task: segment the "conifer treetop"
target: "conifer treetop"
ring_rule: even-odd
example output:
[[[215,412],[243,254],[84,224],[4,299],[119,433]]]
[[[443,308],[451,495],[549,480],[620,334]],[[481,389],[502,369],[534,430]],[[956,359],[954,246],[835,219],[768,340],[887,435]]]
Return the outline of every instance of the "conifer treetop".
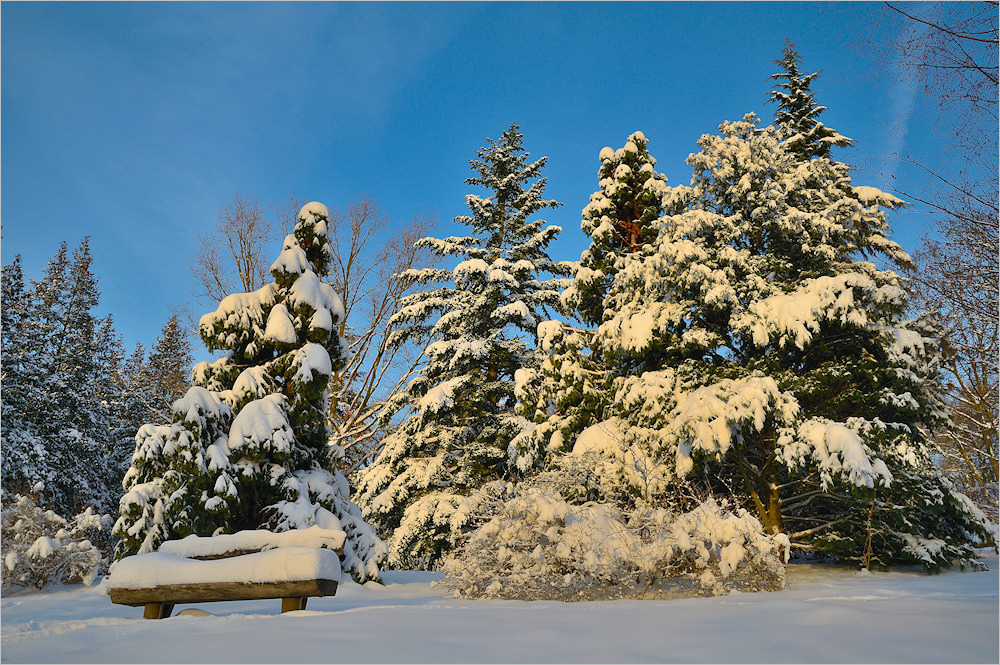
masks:
[[[669,191],[666,176],[654,170],[656,160],[648,153],[648,140],[640,130],[629,135],[624,146],[616,150],[605,146],[600,152],[599,189],[591,195],[588,205],[582,210],[581,230],[592,239],[590,247],[583,252],[575,271],[575,278],[562,295],[562,304],[588,324],[600,324],[604,311],[603,298],[625,255],[639,251],[655,239],[657,230],[654,223],[663,212],[663,201]]]
[[[503,132],[499,141],[487,138],[487,146],[477,150],[477,158],[469,160],[471,167],[478,175],[465,179],[466,184],[483,187],[494,194],[485,198],[472,194],[465,196],[472,215],[455,217],[455,221],[471,226],[477,234],[488,235],[484,240],[488,246],[511,246],[532,236],[545,222],[541,220],[526,224],[526,219],[541,209],[560,207],[559,201],[545,199],[541,196],[546,184],[546,178],[539,176],[547,161],[547,156],[529,163],[530,153],[523,150],[523,136],[516,122]],[[523,185],[532,178],[538,178],[527,190]]]
[[[783,133],[784,138],[790,142],[791,150],[802,159],[810,159],[814,157],[830,157],[831,146],[843,147],[853,145],[854,141],[825,126],[817,117],[827,108],[816,103],[810,86],[820,73],[803,74],[799,68],[800,56],[793,43],[786,39],[782,59],[772,61],[783,69],[769,78],[781,82],[770,92],[769,101],[779,104],[775,114],[775,121]]]

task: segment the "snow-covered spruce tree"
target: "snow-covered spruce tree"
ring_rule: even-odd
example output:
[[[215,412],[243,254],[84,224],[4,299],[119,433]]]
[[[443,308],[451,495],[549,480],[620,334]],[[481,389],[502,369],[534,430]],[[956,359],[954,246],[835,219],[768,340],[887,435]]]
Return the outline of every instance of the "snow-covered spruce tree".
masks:
[[[871,187],[853,187],[847,166],[824,158],[803,161],[777,129],[760,127],[752,113],[741,121],[723,123],[720,136],[704,135],[688,161],[694,172],[691,186],[672,189],[665,207],[683,211],[661,217],[656,245],[626,258],[604,302],[612,313],[597,330],[595,342],[606,364],[623,372],[614,382],[621,416],[584,433],[576,447],[642,449],[666,488],[678,479],[694,479],[745,497],[769,533],[787,532],[799,545],[860,560],[868,547],[881,563],[920,562],[930,568],[973,559],[969,536],[985,533],[983,515],[933,470],[922,425],[939,416],[934,378],[934,341],[903,320],[907,300],[900,276],[865,259],[873,257],[901,266],[910,260],[890,238],[884,210],[902,202]],[[883,501],[885,522],[873,524],[857,507]]]
[[[770,100],[778,105],[775,114],[776,125],[782,132],[789,150],[804,161],[816,157],[831,157],[832,146],[845,147],[853,144],[852,140],[825,126],[817,117],[827,108],[817,104],[810,88],[813,81],[820,72],[804,75],[799,68],[800,56],[788,39],[781,58],[773,62],[781,67],[781,71],[771,76],[773,80],[780,81],[770,93]]]
[[[587,324],[600,324],[605,316],[604,298],[625,257],[640,250],[656,238],[656,221],[663,213],[663,197],[667,190],[666,177],[654,170],[656,161],[648,152],[648,141],[642,132],[633,132],[623,147],[615,150],[607,146],[600,151],[599,186],[582,212],[581,230],[591,238],[591,244],[574,267],[574,276],[561,296],[564,311]],[[538,327],[539,346],[545,357],[538,371],[526,367],[518,376],[518,411],[534,423],[513,441],[510,449],[512,460],[521,471],[543,465],[551,454],[571,450],[581,431],[598,420],[605,405],[610,375],[599,359],[590,353],[593,331],[554,321],[544,321]]]
[[[941,522],[940,528],[946,530],[950,527],[941,521],[942,503],[966,502],[931,466],[916,468],[905,466],[895,470],[895,491],[868,496],[841,497],[840,501],[825,501],[812,493],[808,502],[788,505],[785,510],[789,521],[830,525],[817,536],[816,542],[824,549],[848,559],[861,560],[866,566],[885,564],[870,544],[895,535],[899,538],[915,520],[907,516],[919,511],[924,522]],[[815,119],[826,109],[816,103],[810,87],[817,74],[802,75],[799,69],[799,55],[791,43],[786,43],[782,59],[774,62],[783,70],[770,78],[784,82],[771,91],[770,100],[777,103],[774,122],[790,153],[800,162],[813,161],[814,180],[807,179],[795,204],[799,210],[821,213],[828,203],[823,194],[823,178],[839,177],[844,166],[832,161],[831,148],[853,145],[853,141]],[[921,382],[926,384],[929,402],[917,424],[928,443],[926,428],[937,430],[951,427],[946,418],[947,409],[943,401],[941,365],[947,352],[944,332],[934,313],[926,313],[912,321],[905,322],[905,326],[920,335],[926,348],[914,353],[910,368]],[[943,561],[937,544],[926,544],[911,536],[905,538],[907,552],[933,570]],[[871,187],[842,188],[842,196],[854,197],[862,205],[883,204],[893,207],[902,203]],[[919,502],[920,495],[940,495],[945,498],[940,503],[926,504]],[[899,268],[913,269],[908,257],[900,257],[895,262]],[[952,523],[953,535],[962,540],[961,524]],[[904,510],[915,499],[918,509]],[[818,482],[811,478],[812,490],[816,491]]]
[[[169,426],[147,425],[139,431],[132,469],[125,479],[120,519],[114,531],[122,540],[117,557],[154,549],[161,541],[194,533],[203,536],[260,528],[281,531],[313,525],[343,529],[347,534],[343,566],[356,580],[379,579],[378,565],[385,555],[385,547],[350,499],[348,482],[337,469],[338,451],[328,445],[329,432],[325,421],[329,375],[343,364],[345,350],[336,331],[344,312],[340,298],[325,281],[330,255],[327,207],[314,202],[303,207],[270,272],[275,281],[254,292],[228,295],[216,311],[201,318],[199,331],[209,349],[229,351],[220,361],[199,363],[194,370],[194,385],[173,407],[173,423]]]
[[[457,217],[454,221],[471,227],[474,236],[422,239],[419,244],[439,254],[463,258],[453,270],[429,269],[410,271],[410,278],[436,287],[407,296],[390,324],[397,327],[392,343],[423,337],[429,340],[426,368],[387,406],[387,419],[402,411],[402,422],[392,428],[376,461],[361,474],[358,495],[366,515],[375,521],[389,540],[391,564],[402,567],[431,568],[452,548],[470,513],[460,507],[478,488],[508,475],[507,444],[525,427],[525,420],[514,413],[514,374],[536,363],[532,347],[537,325],[558,303],[560,280],[542,276],[565,274],[566,268],[551,261],[545,250],[561,229],[530,218],[540,210],[560,205],[542,197],[546,179],[539,177],[545,158],[529,162],[518,126],[513,124],[496,143],[492,139],[470,163],[476,175],[465,182],[489,190],[490,196],[467,195],[471,215]]]

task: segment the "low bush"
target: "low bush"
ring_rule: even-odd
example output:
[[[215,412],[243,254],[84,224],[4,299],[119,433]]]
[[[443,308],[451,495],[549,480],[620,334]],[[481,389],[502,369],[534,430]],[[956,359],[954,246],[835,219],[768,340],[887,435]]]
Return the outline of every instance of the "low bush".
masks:
[[[106,538],[111,525],[111,518],[88,508],[69,520],[38,505],[38,497],[42,488],[38,483],[29,494],[15,494],[9,499],[4,495],[0,531],[2,542],[2,590],[4,594],[23,588],[41,589],[47,585],[61,583],[78,583],[91,584],[100,572],[106,558],[95,543],[100,538]]]
[[[585,600],[620,598],[656,598],[699,595],[723,595],[733,590],[750,591],[783,589],[789,540],[783,535],[767,536],[757,519],[742,509],[728,510],[710,498],[688,512],[675,512],[664,508],[639,505],[625,509],[612,504],[593,503],[573,505],[550,487],[531,485],[514,490],[509,498],[497,503],[492,518],[482,524],[442,566],[446,576],[441,583],[455,592],[456,597],[483,598]]]

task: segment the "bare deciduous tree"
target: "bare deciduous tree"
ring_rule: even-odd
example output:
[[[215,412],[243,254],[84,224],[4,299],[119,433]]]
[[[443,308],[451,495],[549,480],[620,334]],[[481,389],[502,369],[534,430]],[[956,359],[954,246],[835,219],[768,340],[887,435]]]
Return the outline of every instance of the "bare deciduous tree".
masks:
[[[937,438],[944,460],[943,466],[966,493],[984,507],[996,508],[998,479],[998,436],[1000,425],[997,409],[998,395],[998,270],[997,221],[979,211],[967,210],[960,216],[949,216],[941,219],[942,237],[937,240],[927,239],[913,258],[915,267],[909,274],[916,306],[926,310],[941,312],[947,324],[947,339],[950,344],[944,365],[948,381],[948,402],[951,409],[952,426],[939,433]]]
[[[270,264],[274,247],[294,224],[294,218],[304,201],[291,197],[288,201],[263,207],[253,196],[236,196],[218,211],[218,222],[214,233],[199,238],[200,246],[190,263],[197,283],[196,297],[209,304],[219,302],[228,295],[236,291],[250,292],[260,288],[268,281]]]
[[[946,324],[950,353],[946,366],[953,426],[938,436],[945,467],[968,494],[995,512],[997,504],[998,458],[998,313],[1000,269],[1000,207],[998,197],[998,4],[996,0],[973,2],[882,3],[859,46],[872,52],[885,69],[897,73],[922,94],[916,103],[924,105],[935,133],[946,138],[946,147],[936,155],[915,156],[907,152],[896,157],[915,168],[920,185],[894,175],[893,188],[920,208],[932,221],[920,248],[914,255],[915,268],[909,273],[916,308],[941,312]]]
[[[406,225],[394,227],[389,216],[368,195],[361,195],[351,203],[346,211],[332,212],[331,234],[335,239],[330,281],[343,298],[347,314],[339,332],[350,345],[350,361],[331,386],[331,417],[335,443],[345,448],[349,469],[354,470],[377,452],[379,437],[377,418],[381,404],[401,386],[414,370],[423,354],[418,344],[398,348],[388,344],[389,333],[388,320],[398,310],[399,302],[414,284],[402,274],[416,265],[427,266],[435,263],[435,257],[415,247],[417,241],[427,235],[437,218],[427,215],[417,215]]]

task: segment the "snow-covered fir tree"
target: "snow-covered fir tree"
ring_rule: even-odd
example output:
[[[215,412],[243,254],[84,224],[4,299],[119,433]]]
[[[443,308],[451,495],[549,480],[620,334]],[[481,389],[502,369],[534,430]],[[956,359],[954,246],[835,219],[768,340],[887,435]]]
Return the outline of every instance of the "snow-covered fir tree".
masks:
[[[325,281],[330,257],[327,207],[315,202],[304,206],[270,271],[274,280],[253,293],[237,293],[224,298],[216,311],[200,319],[200,335],[210,350],[225,350],[228,354],[214,362],[201,362],[194,369],[194,386],[173,404],[171,425],[146,425],[138,432],[132,466],[124,481],[125,494],[114,533],[121,539],[115,557],[153,550],[164,540],[195,534],[203,536],[260,528],[282,531],[314,525],[347,532],[343,566],[356,580],[379,579],[378,565],[385,555],[385,546],[349,498],[348,480],[336,469],[340,451],[328,445],[329,432],[326,424],[327,388],[331,374],[343,365],[345,350],[336,329],[344,314],[342,301]]]
[[[877,563],[919,562],[931,568],[956,559],[970,561],[969,534],[985,535],[981,513],[933,470],[923,427],[940,413],[932,375],[936,342],[903,319],[907,299],[899,275],[866,259],[874,258],[902,266],[910,259],[889,237],[885,211],[902,202],[871,187],[853,187],[847,166],[824,157],[803,161],[782,130],[762,128],[751,113],[740,121],[723,123],[720,136],[704,135],[688,161],[694,172],[691,186],[670,189],[664,206],[679,212],[661,217],[656,244],[627,257],[604,302],[611,314],[597,330],[595,344],[607,365],[616,368],[616,416],[584,432],[576,446],[620,457],[618,470],[641,471],[641,481],[669,487],[680,479],[695,480],[744,498],[770,533],[786,532],[800,544],[858,560],[869,547]],[[896,518],[874,527],[856,508],[874,500],[893,503]]]
[[[461,507],[468,497],[483,486],[508,475],[507,450],[510,440],[524,428],[525,420],[514,413],[515,372],[535,364],[534,340],[538,323],[549,318],[548,310],[558,306],[560,276],[568,268],[551,261],[546,248],[561,230],[531,216],[560,204],[542,197],[546,179],[539,177],[546,158],[530,161],[517,125],[512,126],[496,141],[479,150],[471,165],[476,175],[465,182],[488,190],[489,196],[470,195],[466,198],[471,214],[454,220],[471,228],[473,236],[423,239],[420,244],[443,256],[458,256],[462,260],[453,270],[429,269],[411,271],[409,278],[434,287],[406,297],[391,324],[397,327],[393,343],[424,337],[428,340],[426,366],[387,407],[387,419],[401,412],[402,421],[393,426],[376,461],[360,475],[358,497],[368,516],[380,526],[390,545],[390,563],[399,567],[432,568],[454,546],[457,536],[465,529],[469,511]]]
[[[168,319],[147,358],[146,349],[138,342],[130,355],[121,359],[119,368],[115,375],[116,397],[112,410],[114,415],[112,438],[116,446],[127,450],[127,454],[113,454],[115,461],[125,465],[118,475],[117,486],[128,467],[135,445],[136,432],[147,422],[172,422],[172,404],[184,395],[190,386],[191,367],[193,363],[190,344],[177,316],[173,315]]]
[[[871,546],[872,541],[905,543],[906,556],[914,556],[930,568],[935,568],[951,554],[940,555],[938,543],[929,544],[904,534],[913,532],[921,522],[950,534],[954,540],[963,541],[965,528],[961,520],[949,519],[955,503],[964,504],[965,500],[932,466],[925,464],[916,467],[905,466],[895,470],[896,477],[892,491],[843,497],[834,502],[816,495],[817,480],[807,477],[799,494],[809,494],[809,501],[793,503],[785,507],[786,518],[794,524],[828,524],[816,537],[816,543],[823,549],[848,559],[860,560],[868,566],[886,563]],[[828,204],[823,191],[823,178],[838,178],[847,168],[831,159],[831,148],[853,145],[853,141],[815,119],[826,109],[817,104],[810,87],[817,74],[802,76],[799,67],[800,56],[787,40],[782,59],[776,62],[783,70],[770,78],[782,81],[770,94],[770,100],[776,102],[775,123],[790,153],[800,162],[813,162],[810,166],[816,175],[804,181],[803,192],[795,203],[797,209],[821,213]],[[905,326],[921,337],[926,348],[915,356],[910,368],[915,380],[923,383],[929,403],[915,425],[926,440],[927,428],[949,427],[944,416],[938,364],[942,361],[942,328],[931,311],[914,320],[905,322]],[[842,197],[852,197],[864,207],[879,203],[895,207],[902,203],[869,187],[841,188]],[[846,400],[836,407],[850,416],[853,403]],[[909,257],[897,256],[894,261],[898,267],[909,267]],[[942,496],[940,501],[925,501],[926,496]]]
[[[623,258],[651,242],[656,236],[655,222],[662,213],[662,200],[668,179],[654,169],[656,161],[648,152],[648,141],[642,132],[635,132],[629,136],[624,146],[616,150],[606,147],[600,150],[599,189],[590,196],[589,204],[582,211],[581,229],[591,240],[591,246],[582,253],[572,284],[562,297],[574,314],[587,324],[595,325],[602,323],[604,311],[603,300]]]

